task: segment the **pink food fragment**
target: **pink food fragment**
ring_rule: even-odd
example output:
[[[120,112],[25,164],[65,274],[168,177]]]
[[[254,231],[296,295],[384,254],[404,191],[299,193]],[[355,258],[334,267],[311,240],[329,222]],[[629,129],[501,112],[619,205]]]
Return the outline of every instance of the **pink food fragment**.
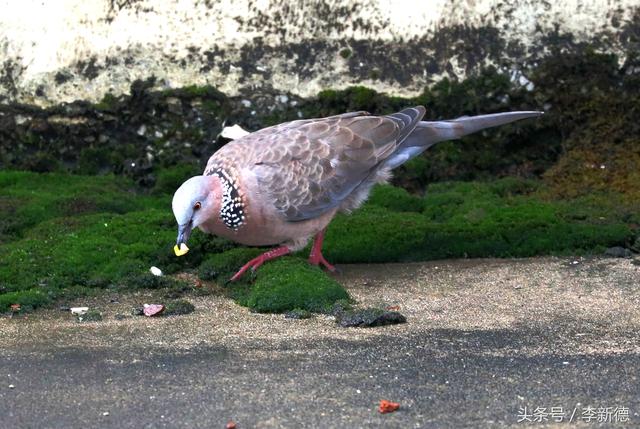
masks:
[[[144,315],[149,317],[161,314],[164,310],[165,306],[161,304],[147,304],[149,305],[145,305],[143,310],[144,314]]]

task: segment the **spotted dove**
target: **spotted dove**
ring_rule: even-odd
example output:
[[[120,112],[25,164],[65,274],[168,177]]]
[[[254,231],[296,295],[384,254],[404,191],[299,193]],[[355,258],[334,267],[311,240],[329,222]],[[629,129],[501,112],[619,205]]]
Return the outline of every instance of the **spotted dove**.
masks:
[[[484,129],[543,114],[533,111],[511,112],[459,118],[445,121],[422,121],[426,108],[418,106],[385,116],[373,116],[365,112],[355,112],[324,118],[292,121],[260,130],[230,142],[211,156],[203,174],[189,179],[182,184],[173,197],[172,206],[178,225],[177,245],[184,249],[192,229],[198,227],[205,232],[218,235],[249,246],[279,245],[245,264],[231,279],[236,280],[249,269],[256,269],[267,261],[301,249],[315,236],[309,260],[310,264],[321,265],[333,272],[334,267],[326,261],[321,252],[325,229],[337,212],[350,212],[359,207],[367,198],[373,185],[387,181],[392,170],[437,143],[458,138]]]

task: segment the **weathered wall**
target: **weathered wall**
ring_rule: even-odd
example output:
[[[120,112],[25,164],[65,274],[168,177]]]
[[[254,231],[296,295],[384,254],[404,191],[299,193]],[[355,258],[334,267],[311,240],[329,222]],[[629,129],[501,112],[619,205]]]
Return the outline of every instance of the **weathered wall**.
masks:
[[[595,43],[598,49],[623,55],[629,44],[637,43],[640,0],[569,0],[561,1],[523,0],[322,0],[298,2],[277,0],[69,0],[0,0],[0,100],[46,105],[79,99],[99,100],[107,93],[120,94],[128,91],[133,81],[155,75],[160,86],[177,87],[193,84],[210,84],[231,95],[250,92],[257,87],[271,86],[274,90],[309,96],[326,87],[340,88],[357,83],[401,95],[414,95],[425,85],[444,76],[462,77],[485,65],[493,64],[507,71],[521,69],[552,48],[568,49],[583,42]]]

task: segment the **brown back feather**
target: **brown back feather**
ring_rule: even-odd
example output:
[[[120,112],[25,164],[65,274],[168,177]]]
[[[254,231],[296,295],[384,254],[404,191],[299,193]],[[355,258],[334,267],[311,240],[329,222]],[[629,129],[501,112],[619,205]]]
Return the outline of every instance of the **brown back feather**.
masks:
[[[272,200],[274,205],[292,222],[315,217],[337,206],[386,160],[413,130],[425,113],[424,108],[420,106],[387,116],[371,116],[364,112],[355,112],[327,118],[295,121],[264,129],[227,144],[210,158],[204,174],[208,174],[219,168],[237,170],[248,167],[255,173],[260,185]]]

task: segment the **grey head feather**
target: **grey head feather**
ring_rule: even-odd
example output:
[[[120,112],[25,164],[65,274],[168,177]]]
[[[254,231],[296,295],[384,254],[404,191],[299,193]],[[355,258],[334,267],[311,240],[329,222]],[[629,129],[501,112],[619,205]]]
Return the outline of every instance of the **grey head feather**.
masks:
[[[193,214],[193,209],[195,202],[205,200],[207,196],[207,177],[201,176],[194,176],[183,183],[174,194],[172,201],[172,209],[178,225],[184,225],[191,221]]]

